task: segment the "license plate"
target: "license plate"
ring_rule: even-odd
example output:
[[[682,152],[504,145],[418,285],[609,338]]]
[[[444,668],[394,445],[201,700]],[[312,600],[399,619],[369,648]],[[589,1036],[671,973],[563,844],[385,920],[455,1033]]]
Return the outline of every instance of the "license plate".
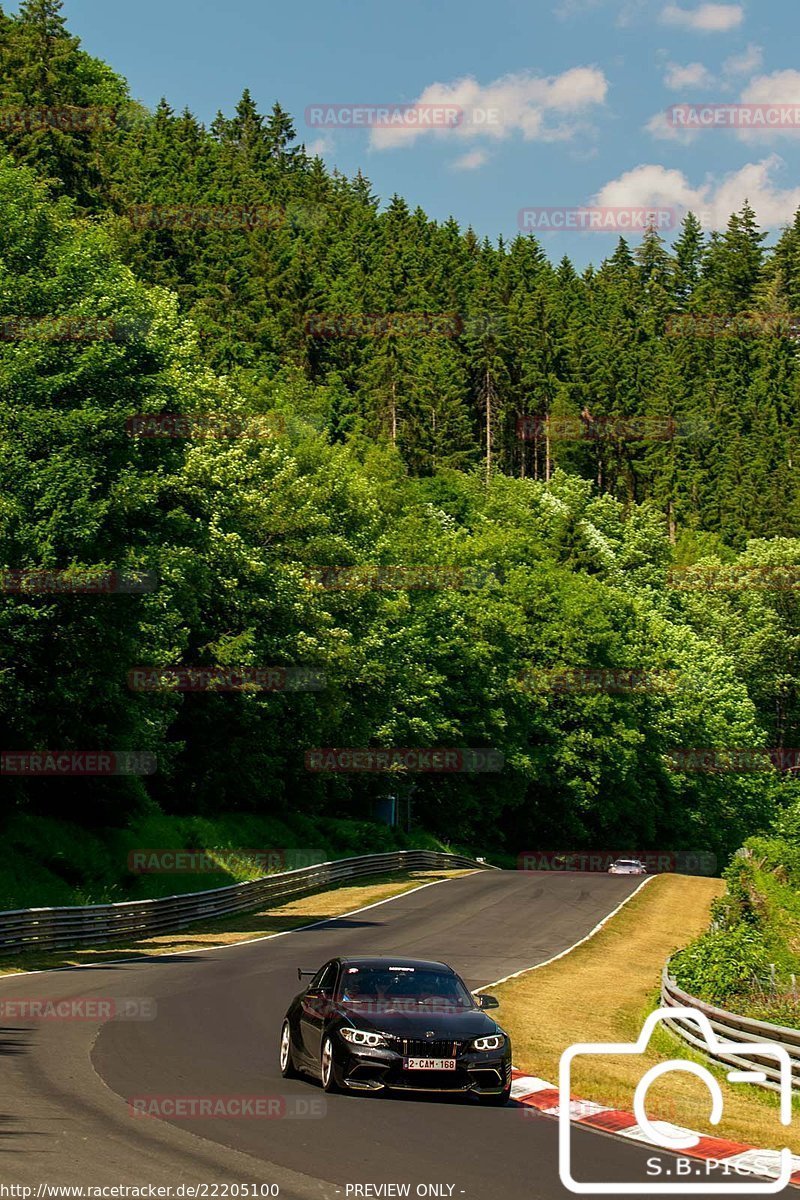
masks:
[[[439,1071],[456,1069],[456,1060],[452,1058],[430,1058],[410,1057],[404,1059],[404,1068],[407,1070],[435,1070]]]

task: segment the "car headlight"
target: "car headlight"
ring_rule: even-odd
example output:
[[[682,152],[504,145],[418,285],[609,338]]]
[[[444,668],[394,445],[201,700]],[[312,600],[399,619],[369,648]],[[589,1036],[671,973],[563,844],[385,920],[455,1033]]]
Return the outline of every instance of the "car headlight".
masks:
[[[479,1051],[499,1050],[504,1047],[506,1040],[504,1035],[500,1034],[496,1034],[474,1039],[472,1043],[472,1049]]]
[[[352,1044],[376,1048],[387,1045],[385,1038],[380,1034],[347,1027],[343,1027],[338,1031],[344,1040]]]

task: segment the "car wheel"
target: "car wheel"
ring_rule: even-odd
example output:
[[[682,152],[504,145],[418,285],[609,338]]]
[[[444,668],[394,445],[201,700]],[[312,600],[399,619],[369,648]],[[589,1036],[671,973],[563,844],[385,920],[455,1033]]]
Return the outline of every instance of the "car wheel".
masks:
[[[509,1083],[500,1094],[480,1095],[476,1097],[481,1106],[492,1107],[500,1107],[504,1106],[509,1102],[511,1095],[511,1084]]]
[[[280,1069],[282,1076],[288,1079],[297,1078],[299,1074],[295,1067],[293,1057],[290,1025],[288,1019],[284,1021],[281,1032],[279,1057]]]
[[[328,1093],[334,1093],[340,1090],[334,1059],[333,1043],[328,1035],[323,1040],[321,1051],[321,1080],[324,1091]]]

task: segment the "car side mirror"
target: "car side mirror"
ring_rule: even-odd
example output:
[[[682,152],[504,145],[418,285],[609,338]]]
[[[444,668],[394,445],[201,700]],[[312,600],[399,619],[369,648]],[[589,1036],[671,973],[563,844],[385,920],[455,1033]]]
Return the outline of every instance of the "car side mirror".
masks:
[[[494,1009],[499,1007],[499,1002],[496,997],[488,995],[479,995],[477,998],[479,1007],[483,1010],[490,1009]]]

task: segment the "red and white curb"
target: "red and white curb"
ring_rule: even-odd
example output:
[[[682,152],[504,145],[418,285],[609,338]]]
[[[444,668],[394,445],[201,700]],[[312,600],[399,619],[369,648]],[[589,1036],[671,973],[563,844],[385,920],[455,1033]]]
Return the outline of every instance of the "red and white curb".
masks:
[[[754,1148],[734,1141],[697,1134],[699,1141],[694,1147],[679,1152],[681,1157],[718,1161],[728,1167],[772,1179],[777,1179],[780,1173],[779,1152]],[[652,1145],[632,1114],[596,1103],[571,1097],[569,1102],[571,1123],[601,1131],[633,1141]],[[511,1096],[518,1104],[535,1109],[544,1115],[556,1118],[560,1116],[559,1089],[546,1081],[513,1068]],[[792,1159],[793,1172],[790,1183],[800,1188],[800,1156],[794,1155]],[[686,1134],[693,1132],[662,1122],[652,1122],[657,1128],[661,1127],[665,1133]]]

